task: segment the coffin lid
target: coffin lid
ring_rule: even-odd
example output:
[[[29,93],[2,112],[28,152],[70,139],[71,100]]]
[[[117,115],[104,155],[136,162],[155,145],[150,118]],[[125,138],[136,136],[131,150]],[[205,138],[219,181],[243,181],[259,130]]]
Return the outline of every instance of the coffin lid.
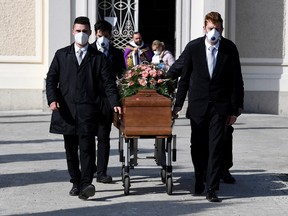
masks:
[[[171,108],[172,104],[171,99],[159,94],[156,90],[152,89],[146,89],[144,90],[139,90],[137,94],[129,97],[124,98],[122,101],[122,105],[127,107],[128,106],[140,106],[144,107],[149,106],[170,106]]]

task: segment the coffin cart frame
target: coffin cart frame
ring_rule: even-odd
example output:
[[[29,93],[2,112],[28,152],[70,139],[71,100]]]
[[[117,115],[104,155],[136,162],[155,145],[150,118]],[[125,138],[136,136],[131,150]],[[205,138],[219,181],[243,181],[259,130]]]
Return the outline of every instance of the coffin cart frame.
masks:
[[[172,118],[171,107],[172,103],[170,99],[158,94],[155,90],[142,90],[135,95],[124,99],[122,102],[123,108],[123,114],[120,116],[115,113],[114,124],[119,130],[119,159],[122,164],[121,174],[125,195],[129,195],[131,186],[130,179],[130,169],[134,169],[134,167],[138,165],[138,139],[155,139],[154,150],[154,156],[156,164],[161,167],[160,175],[162,181],[166,186],[166,191],[168,195],[172,194],[173,187],[172,168],[172,162],[176,161],[176,135],[172,135],[172,129],[174,122]],[[136,118],[142,115],[142,117],[145,112],[144,119]]]

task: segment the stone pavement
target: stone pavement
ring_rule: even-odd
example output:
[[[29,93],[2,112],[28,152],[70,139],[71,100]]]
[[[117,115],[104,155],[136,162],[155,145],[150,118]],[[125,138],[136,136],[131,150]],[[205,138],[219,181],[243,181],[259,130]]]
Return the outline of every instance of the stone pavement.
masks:
[[[235,125],[234,140],[234,165],[230,171],[238,182],[232,185],[221,183],[219,195],[223,202],[219,203],[209,203],[204,196],[192,196],[194,186],[193,169],[190,156],[190,149],[189,145],[190,133],[189,121],[184,118],[177,119],[173,128],[173,134],[177,134],[177,161],[173,163],[173,194],[168,196],[159,176],[160,169],[152,158],[154,149],[153,140],[139,139],[139,165],[130,171],[131,177],[131,186],[129,195],[125,197],[120,174],[121,168],[118,151],[118,132],[114,127],[111,136],[111,154],[108,173],[113,176],[113,184],[102,184],[94,182],[96,189],[95,196],[86,201],[67,195],[71,187],[67,171],[62,136],[48,133],[50,118],[50,112],[32,111],[24,111],[20,112],[0,112],[0,215],[70,215],[150,215],[175,215],[180,216],[184,215],[243,216],[288,215],[288,117],[256,114],[243,114]]]

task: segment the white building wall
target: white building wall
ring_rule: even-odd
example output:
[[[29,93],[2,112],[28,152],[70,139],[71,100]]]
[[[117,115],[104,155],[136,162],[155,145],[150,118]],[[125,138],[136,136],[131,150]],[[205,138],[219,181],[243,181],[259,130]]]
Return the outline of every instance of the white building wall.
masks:
[[[194,39],[203,35],[202,27],[205,14],[211,11],[217,11],[221,14],[224,21],[224,37],[228,38],[235,42],[239,50],[243,76],[244,80],[245,95],[244,110],[247,112],[253,112],[288,115],[288,75],[286,49],[287,51],[287,26],[286,17],[287,5],[285,0],[277,0],[273,1],[267,0],[254,0],[256,1],[244,0],[239,1],[233,0],[201,0],[183,1],[179,0],[177,3],[176,38],[177,43],[176,54],[176,58],[180,55],[188,41]]]
[[[275,114],[288,115],[288,81],[287,56],[286,52],[288,43],[286,15],[287,7],[286,0],[257,0],[253,1],[247,0],[238,1],[234,0],[176,0],[176,58],[180,55],[189,41],[203,35],[203,21],[205,14],[211,11],[219,11],[224,19],[224,36],[235,42],[239,50],[245,86],[245,111],[249,112],[270,113]],[[44,80],[50,64],[56,50],[69,44],[73,41],[71,33],[73,21],[79,15],[89,16],[92,25],[96,20],[96,0],[27,0],[23,6],[23,0],[0,0],[0,17],[3,22],[0,28],[5,35],[5,43],[13,41],[9,46],[0,41],[0,110],[41,109],[46,106],[44,91]],[[94,41],[94,33],[90,38],[90,42]],[[15,9],[22,11],[15,14]],[[30,31],[25,30],[28,25]]]
[[[277,0],[273,1],[265,0],[254,0],[256,1],[243,0],[239,1],[233,0],[234,16],[234,23],[229,23],[235,26],[235,31],[232,33],[239,50],[241,61],[245,85],[245,102],[244,107],[246,112],[268,113],[275,114],[288,115],[288,93],[287,58],[286,54],[287,46],[287,28],[286,17],[287,5],[285,0]]]
[[[0,110],[38,109],[42,108],[42,98],[43,80],[45,68],[45,62],[43,46],[44,37],[43,18],[44,20],[43,1],[39,0],[29,0],[25,1],[17,0],[12,1],[8,0],[1,0],[0,5],[0,21],[1,19],[0,31],[4,36],[0,41]]]

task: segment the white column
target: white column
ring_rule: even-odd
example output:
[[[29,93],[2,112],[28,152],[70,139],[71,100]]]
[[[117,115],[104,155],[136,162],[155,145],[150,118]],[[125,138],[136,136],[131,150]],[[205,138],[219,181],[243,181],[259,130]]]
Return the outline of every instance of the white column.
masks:
[[[98,1],[94,0],[88,0],[87,15],[87,16],[90,20],[91,27],[92,33],[90,37],[89,38],[89,42],[92,43],[95,41],[95,37],[94,24],[96,23],[97,17],[97,7]]]
[[[94,29],[94,27],[93,27],[96,22],[97,18],[97,2],[99,1],[93,0],[89,0],[88,3],[88,16],[90,20],[92,29]]]
[[[139,27],[139,0],[135,0],[135,10],[134,14],[135,26],[134,32],[137,32]]]
[[[191,20],[192,18],[191,31],[191,39],[194,39],[203,36],[203,32],[204,18],[205,14],[204,7],[206,1],[204,0],[192,0],[192,15]]]
[[[188,42],[192,40],[202,36],[203,34],[204,9],[205,1],[206,0],[194,0],[188,1],[180,0],[176,0],[176,58],[179,56],[184,49]]]
[[[75,1],[75,17],[82,16],[88,16],[88,0],[80,0]]]
[[[226,0],[205,0],[204,7],[204,14],[203,19],[206,14],[212,11],[218,12],[220,13],[222,18],[224,22],[223,24],[224,26],[223,36],[225,37],[226,32],[228,32],[228,24],[229,19],[228,12],[228,1]]]
[[[186,45],[191,39],[191,1],[188,1],[176,0],[176,48],[176,58],[179,56],[184,49]]]
[[[48,43],[48,62],[49,66],[52,59],[57,49],[61,48],[70,44],[71,42],[72,25],[71,20],[71,9],[70,0],[61,0],[63,1],[55,0],[44,1],[47,5],[48,15],[47,21],[48,19],[48,39],[47,37]]]

